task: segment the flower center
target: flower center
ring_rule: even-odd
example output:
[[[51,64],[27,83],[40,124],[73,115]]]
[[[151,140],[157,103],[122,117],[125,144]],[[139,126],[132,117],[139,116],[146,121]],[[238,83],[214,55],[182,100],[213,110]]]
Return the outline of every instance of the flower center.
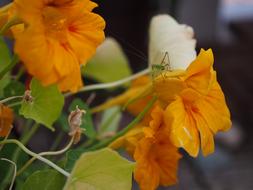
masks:
[[[46,27],[46,31],[48,35],[61,41],[64,41],[66,38],[67,21],[67,17],[56,8],[58,7],[49,6],[47,6],[43,9],[42,14],[44,23]]]

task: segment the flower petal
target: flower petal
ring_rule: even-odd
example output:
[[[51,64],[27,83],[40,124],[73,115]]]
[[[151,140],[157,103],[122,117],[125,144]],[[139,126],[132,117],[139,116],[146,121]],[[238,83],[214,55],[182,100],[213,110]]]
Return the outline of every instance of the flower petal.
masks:
[[[203,94],[207,94],[213,78],[213,70],[212,68],[214,60],[212,50],[210,49],[206,51],[202,49],[200,53],[197,58],[193,61],[187,69],[186,73],[187,73],[183,78],[188,87],[193,89]]]
[[[185,70],[191,62],[195,59],[196,55],[195,47],[196,45],[196,41],[193,37],[194,33],[192,28],[188,26],[178,24],[173,18],[168,15],[158,15],[153,18],[151,22],[150,29],[149,53],[149,65],[156,64],[160,64],[164,58],[166,51],[169,57],[167,61],[169,63],[172,70],[181,69]]]
[[[164,116],[166,126],[171,126],[170,137],[171,140],[173,144],[177,147],[181,147],[185,149],[191,156],[195,157],[198,155],[200,142],[199,141],[199,134],[194,119],[191,114],[186,111],[185,108],[183,101],[180,97],[176,97],[178,98],[174,101],[166,108],[165,113],[165,118]]]
[[[202,100],[197,102],[197,106],[199,111],[211,130],[214,134],[218,132],[219,131],[225,131],[229,130],[231,126],[230,113],[226,104],[224,95],[218,83],[216,82],[213,87],[210,91],[208,95]]]

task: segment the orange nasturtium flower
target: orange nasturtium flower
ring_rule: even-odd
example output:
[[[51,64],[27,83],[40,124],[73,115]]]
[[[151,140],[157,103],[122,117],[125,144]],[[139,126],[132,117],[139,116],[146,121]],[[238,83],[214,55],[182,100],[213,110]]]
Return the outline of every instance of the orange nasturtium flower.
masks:
[[[151,92],[150,96],[146,96],[144,100],[142,97],[134,103],[129,105],[130,111],[136,115],[136,110],[140,112],[140,110],[148,101],[152,94],[157,96],[160,104],[165,111],[164,116],[165,124],[171,128],[169,136],[172,142],[175,146],[184,148],[191,156],[195,157],[198,156],[200,144],[203,154],[206,156],[214,151],[214,141],[213,136],[220,131],[227,131],[231,126],[230,113],[227,107],[224,95],[216,79],[216,73],[213,69],[213,54],[211,50],[201,51],[197,58],[189,66],[185,71],[166,71],[155,78],[153,82],[153,86],[149,83],[152,83],[150,79],[145,80],[146,83],[141,83],[142,86],[133,86],[122,95],[119,96],[94,109],[95,111],[107,108],[117,104],[123,105],[131,98],[133,98],[143,93],[144,87],[147,92]],[[147,88],[153,88],[148,90]]]
[[[11,109],[5,106],[0,104],[0,137],[4,137],[8,135],[12,127],[13,119],[13,113]]]
[[[225,101],[224,95],[216,79],[216,73],[213,69],[214,58],[211,50],[206,51],[202,50],[196,58],[195,46],[196,42],[192,28],[188,26],[178,24],[175,20],[167,15],[160,15],[152,18],[150,29],[150,42],[149,61],[151,65],[159,64],[159,60],[162,60],[162,55],[167,52],[166,62],[162,62],[164,67],[160,75],[154,78],[153,87],[153,91],[162,104],[165,111],[164,118],[166,125],[171,126],[170,136],[172,143],[178,147],[182,147],[192,156],[197,156],[199,152],[200,143],[203,154],[206,156],[214,151],[214,144],[213,135],[219,131],[226,131],[231,127],[230,114]]]
[[[109,146],[112,148],[118,148],[121,146],[125,147],[128,152],[133,156],[136,161],[136,167],[134,173],[134,178],[138,183],[141,190],[154,190],[160,185],[165,186],[169,186],[177,183],[177,176],[178,162],[181,156],[178,152],[178,148],[173,145],[170,141],[169,134],[169,128],[164,124],[163,117],[163,110],[157,105],[155,105],[150,113],[146,116],[150,120],[145,119],[140,123],[136,126],[124,136],[114,142]]]
[[[208,155],[214,151],[214,142],[213,135],[220,131],[227,131],[231,126],[230,113],[226,104],[224,95],[216,79],[216,73],[213,69],[213,64],[214,60],[212,51],[210,50],[206,51],[202,50],[198,56],[187,69],[185,75],[178,77],[183,83],[184,88],[176,95],[175,100],[169,103],[166,109],[164,117],[167,125],[171,125],[171,130],[170,137],[173,143],[178,147],[182,147],[192,156],[198,156],[200,144],[204,156]],[[160,89],[161,93],[163,90],[161,87]]]
[[[177,176],[178,162],[181,156],[178,152],[178,150],[170,141],[167,130],[171,130],[167,126],[163,124],[163,110],[158,106],[156,106],[151,113],[152,120],[150,122],[148,127],[143,127],[145,137],[141,139],[137,145],[134,155],[134,159],[136,160],[136,166],[134,174],[135,179],[139,183],[140,189],[145,190],[152,190],[156,189],[159,185],[166,186],[173,185],[177,183]]]
[[[21,32],[17,32],[13,29],[15,40],[15,51],[24,63],[29,73],[41,81],[44,85],[48,85],[56,83],[62,91],[69,91],[76,92],[82,85],[80,69],[81,64],[85,64],[95,52],[97,47],[104,39],[104,33],[105,23],[102,17],[92,12],[92,10],[98,5],[90,0],[38,0],[34,1],[28,0],[14,0],[13,11],[25,24],[24,30]]]

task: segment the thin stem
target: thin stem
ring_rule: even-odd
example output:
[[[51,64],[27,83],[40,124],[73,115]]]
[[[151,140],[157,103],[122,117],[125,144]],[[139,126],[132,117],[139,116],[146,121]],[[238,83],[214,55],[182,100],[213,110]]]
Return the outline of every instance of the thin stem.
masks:
[[[14,167],[14,171],[13,176],[10,187],[9,186],[9,190],[12,190],[15,180],[16,177],[17,169],[16,163],[10,160],[5,158],[1,158],[1,160],[11,163]]]
[[[22,104],[22,102],[15,102],[7,105],[9,106],[7,107],[13,108],[14,107]]]
[[[148,68],[131,76],[114,82],[109,83],[105,83],[92,85],[85,86],[78,91],[77,93],[85,92],[95,90],[104,89],[108,89],[123,85],[124,84],[131,81],[136,79],[140,77],[141,76],[148,74],[151,71],[150,68]],[[75,94],[69,93],[64,94],[65,97],[68,97]]]
[[[10,63],[10,64],[7,65],[0,73],[0,80],[4,77],[6,73],[8,73],[19,61],[19,59],[17,55],[15,54],[12,59]]]
[[[139,115],[126,127],[118,133],[113,137],[107,140],[102,142],[95,145],[88,149],[91,150],[95,150],[106,147],[107,146],[117,139],[125,134],[143,119],[146,113],[150,110],[157,99],[156,97],[153,97],[151,101],[150,101]]]
[[[9,97],[0,101],[0,104],[3,104],[7,102],[15,99],[20,99],[24,97],[22,96],[12,96],[14,97]]]
[[[9,130],[8,134],[5,136],[4,140],[7,140],[10,134],[11,134],[11,130]],[[0,146],[0,152],[2,150],[4,146],[2,146],[4,145]],[[12,125],[11,129],[14,127]]]
[[[31,129],[26,130],[25,133],[21,138],[20,142],[24,144],[27,144],[28,142],[38,129],[39,128],[39,124],[37,123],[35,123],[31,128]]]
[[[64,175],[64,176],[69,177],[70,175],[71,174],[67,172],[49,160],[41,156],[40,155],[33,152],[26,148],[22,143],[17,140],[13,139],[9,139],[11,140],[2,141],[1,140],[0,145],[4,144],[8,144],[12,143],[17,145],[25,152],[31,156],[34,157],[39,160],[45,163],[53,168]]]
[[[8,31],[12,26],[23,23],[21,19],[16,15],[15,15],[11,17],[3,26],[0,30],[0,35],[4,35],[4,33]],[[6,11],[5,9],[4,11]]]
[[[96,138],[91,138],[93,139],[90,139],[81,144],[80,147],[85,148],[86,148],[94,144],[97,140]]]
[[[21,66],[21,67],[15,77],[15,81],[16,79],[18,81],[22,76],[25,72],[25,70],[24,66]]]
[[[44,152],[37,154],[40,156],[47,156],[58,155],[62,154],[68,150],[72,145],[73,144],[74,138],[72,137],[70,141],[66,147],[58,151]],[[36,157],[31,158],[17,173],[17,176],[19,176],[30,164],[38,158]]]
[[[99,135],[102,135],[107,129],[110,125],[111,123],[120,111],[120,109],[116,109],[107,119],[104,123],[102,123],[100,128],[99,129]]]
[[[27,144],[30,139],[38,129],[39,128],[39,124],[35,123],[31,128],[31,129],[28,130],[28,128],[23,132],[23,136],[21,137],[20,142],[24,144],[25,145]],[[8,171],[7,171],[5,176],[0,185],[4,189],[6,189],[7,184],[8,186],[10,175],[11,177],[11,171],[10,167]],[[14,150],[14,152],[11,158],[12,160],[12,161],[16,162],[18,158],[21,151],[18,147]],[[4,141],[3,141],[1,142],[6,142]],[[30,121],[29,119],[28,121]]]

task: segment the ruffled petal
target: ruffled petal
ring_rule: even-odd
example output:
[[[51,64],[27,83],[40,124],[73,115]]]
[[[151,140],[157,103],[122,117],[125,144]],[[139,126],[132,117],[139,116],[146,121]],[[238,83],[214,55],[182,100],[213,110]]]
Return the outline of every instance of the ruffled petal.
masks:
[[[103,31],[105,27],[105,21],[99,15],[92,13],[85,13],[71,23],[68,28],[68,37],[67,37],[71,47],[79,59],[80,64],[86,64],[87,61],[94,55],[96,51],[96,47],[105,39],[104,33]]]
[[[209,127],[215,135],[218,131],[226,131],[230,129],[231,128],[231,124],[230,113],[228,107],[227,107],[224,95],[218,83],[216,82],[213,86],[208,95],[204,97],[204,100],[197,103],[197,106],[202,116],[208,124],[208,128]]]
[[[213,74],[213,70],[212,68],[214,60],[212,50],[210,49],[206,51],[202,49],[200,53],[196,59],[191,64],[187,69],[186,74],[183,78],[188,88],[191,88],[202,94],[206,95],[208,92],[210,85],[210,84],[212,81]]]
[[[166,108],[165,115],[165,123],[167,126],[171,126],[170,134],[170,138],[172,142],[175,146],[184,148],[191,156],[195,157],[198,155],[200,142],[199,141],[199,134],[194,119],[191,114],[191,112],[187,112],[183,100],[179,97],[174,101]]]

